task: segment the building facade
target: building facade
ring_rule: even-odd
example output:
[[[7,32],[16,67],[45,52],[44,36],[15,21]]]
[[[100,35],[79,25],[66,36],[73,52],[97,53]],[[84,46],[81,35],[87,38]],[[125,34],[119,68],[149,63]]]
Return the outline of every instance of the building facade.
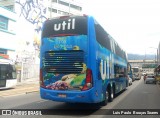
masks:
[[[0,47],[0,53],[4,54],[8,54],[11,55],[16,58],[17,66],[18,70],[20,73],[20,77],[17,78],[23,81],[28,78],[38,78],[39,72],[39,51],[42,25],[47,18],[51,18],[64,15],[77,15],[81,14],[82,10],[82,5],[75,0],[0,0],[0,12],[0,37],[1,35],[0,42],[1,40]]]
[[[47,6],[47,12],[48,10],[47,15],[47,17],[51,18],[64,15],[81,15],[82,13],[82,4],[80,3],[75,0],[49,0]]]
[[[5,41],[8,42],[12,42],[13,40],[15,38],[11,37],[15,35],[15,31],[13,31],[16,27],[17,28],[16,39],[17,39],[17,43],[19,46],[16,51],[18,59],[18,61],[25,57],[24,53],[33,55],[34,52],[39,50],[42,25],[43,23],[46,19],[64,15],[78,15],[82,14],[82,4],[78,2],[75,0],[0,0],[0,6],[4,6],[0,9],[6,8],[4,9],[8,9],[6,11],[2,10],[0,12],[1,18],[1,22],[2,20],[6,23],[8,23],[7,29],[2,31],[3,35],[0,36],[8,37],[6,41],[6,38]],[[10,48],[17,45],[13,43],[11,43],[12,45],[13,46],[9,46],[3,43],[3,45],[1,42],[0,47],[1,48],[0,52],[5,53],[7,53],[7,49],[15,50],[15,48]],[[15,15],[17,14],[17,26],[13,28],[13,23],[15,21]],[[10,19],[7,21],[5,21],[5,18]],[[38,52],[36,52],[37,57],[38,56]],[[12,28],[12,33],[11,31],[10,27],[11,28]],[[33,57],[29,56],[32,58],[37,58]],[[4,39],[0,39],[3,40],[5,40]],[[8,40],[11,39],[13,39],[12,40]],[[1,29],[2,30],[3,26]]]
[[[1,35],[0,42],[0,52],[1,54],[5,54],[9,55],[9,58],[13,60],[15,60],[16,42],[17,44],[16,35],[16,20],[17,18],[16,13],[7,8],[0,6],[0,37]]]
[[[2,6],[6,8],[11,11],[14,11],[15,4],[15,0],[0,0],[0,6]]]

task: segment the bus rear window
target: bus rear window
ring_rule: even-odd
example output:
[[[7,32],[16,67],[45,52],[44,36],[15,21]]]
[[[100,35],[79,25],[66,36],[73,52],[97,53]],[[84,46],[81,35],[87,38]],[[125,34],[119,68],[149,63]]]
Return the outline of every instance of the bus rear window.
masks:
[[[75,35],[87,35],[87,17],[81,16],[77,16],[75,17],[67,17],[55,19],[48,20],[44,23],[42,33],[42,38],[45,38],[50,37],[68,35],[66,36]]]

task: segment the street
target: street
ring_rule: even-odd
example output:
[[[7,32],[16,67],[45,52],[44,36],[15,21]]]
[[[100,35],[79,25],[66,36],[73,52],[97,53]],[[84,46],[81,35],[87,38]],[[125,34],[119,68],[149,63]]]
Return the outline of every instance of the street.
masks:
[[[91,116],[94,117],[98,117],[95,115],[98,115],[100,117],[105,117],[104,114],[100,114],[100,112],[99,111],[103,109],[160,109],[160,104],[159,100],[160,96],[160,87],[157,83],[157,85],[153,84],[144,84],[143,79],[139,80],[137,80],[133,82],[133,84],[120,94],[111,102],[107,105],[103,107],[98,105],[99,104],[73,104],[57,102],[45,100],[42,100],[39,95],[39,92],[35,92],[28,94],[24,95],[12,96],[13,97],[0,98],[0,108],[3,109],[56,109],[54,110],[59,109],[84,109],[82,108],[89,109],[96,109],[94,110],[93,110],[86,115],[80,115],[80,113],[79,112],[77,117],[87,117]],[[66,117],[66,116],[62,111],[62,115],[56,115],[53,117]],[[68,117],[72,117],[75,115],[68,115]],[[43,117],[51,117],[51,115],[49,116],[40,116]],[[151,117],[151,115],[149,116],[143,116],[146,117]],[[159,117],[156,115],[152,116],[155,117]],[[34,117],[40,117],[38,116],[31,116]],[[111,115],[111,117],[114,117],[114,115]],[[125,117],[130,117],[126,115]]]

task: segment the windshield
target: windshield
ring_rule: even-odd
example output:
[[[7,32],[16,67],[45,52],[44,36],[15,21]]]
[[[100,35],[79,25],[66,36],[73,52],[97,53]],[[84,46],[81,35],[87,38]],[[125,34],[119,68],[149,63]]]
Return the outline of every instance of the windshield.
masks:
[[[137,68],[133,68],[133,72],[139,72],[139,69]]]
[[[1,64],[0,67],[0,79],[15,79],[16,77],[16,71],[14,66],[13,65]]]

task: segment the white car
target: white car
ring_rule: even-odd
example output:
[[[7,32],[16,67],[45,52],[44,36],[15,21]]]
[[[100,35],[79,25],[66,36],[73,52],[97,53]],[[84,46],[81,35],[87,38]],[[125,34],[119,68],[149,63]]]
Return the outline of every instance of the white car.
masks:
[[[146,80],[145,78],[145,82],[146,84],[151,83],[156,84],[156,80],[154,76],[155,75],[147,75]]]
[[[129,75],[127,76],[128,80],[128,84],[129,86],[132,85],[132,80]]]

